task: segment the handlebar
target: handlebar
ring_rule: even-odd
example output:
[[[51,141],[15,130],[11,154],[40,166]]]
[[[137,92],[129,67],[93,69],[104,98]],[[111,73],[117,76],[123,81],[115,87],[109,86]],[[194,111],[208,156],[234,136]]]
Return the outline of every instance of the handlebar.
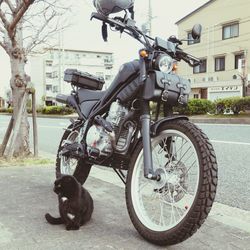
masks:
[[[137,29],[136,28],[134,24],[136,23],[132,20],[128,19],[126,24],[123,19],[123,18],[118,17],[112,18],[110,18],[99,13],[95,13],[94,11],[91,16],[91,20],[94,18],[104,22],[108,24],[112,27],[114,27],[118,30],[124,32],[122,31],[127,30],[132,33],[128,35],[131,35],[137,39],[141,35],[139,30]]]
[[[143,44],[148,50],[150,50],[154,49],[152,45],[150,44],[149,39],[155,41],[155,39],[151,38],[152,37],[146,35],[135,26],[135,22],[133,20],[129,19],[124,19],[119,17],[111,18],[108,17],[99,13],[93,12],[91,15],[91,20],[94,18],[99,20],[110,25],[111,27],[115,27],[118,31],[124,32],[133,37]],[[168,39],[168,41],[173,43],[176,47],[175,59],[179,60],[178,61],[182,60],[186,62],[192,67],[193,67],[197,66],[201,64],[201,60],[191,55],[184,52],[179,47],[178,49],[178,45],[182,45],[182,41],[178,40],[176,37],[172,36]]]
[[[179,48],[177,48],[176,53],[176,55],[177,59],[182,60],[189,64],[192,68],[193,67],[197,66],[201,64],[201,60],[200,59],[193,56],[189,54],[184,52],[184,51]]]
[[[131,19],[125,19],[118,17],[112,18],[110,18],[107,16],[95,12],[91,14],[91,20],[94,18],[99,20],[110,25],[111,27],[115,27],[116,30],[123,32],[131,36],[143,44],[147,49],[151,50],[152,48],[151,44],[149,43],[148,39],[154,40],[154,39],[146,35],[135,26],[135,22]]]
[[[115,26],[115,25],[120,27],[121,28],[125,29],[126,28],[125,24],[121,23],[123,22],[117,21],[99,13],[93,12],[91,15],[91,21],[94,18],[109,24],[113,26]]]

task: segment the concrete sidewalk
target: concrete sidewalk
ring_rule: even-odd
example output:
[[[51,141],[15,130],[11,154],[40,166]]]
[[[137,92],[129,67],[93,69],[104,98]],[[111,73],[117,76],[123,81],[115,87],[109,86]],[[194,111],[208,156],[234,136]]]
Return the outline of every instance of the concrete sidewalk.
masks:
[[[250,124],[250,117],[230,117],[226,117],[226,116],[222,118],[218,118],[213,116],[210,117],[201,115],[196,115],[198,116],[189,116],[189,120],[194,123],[203,123],[220,124]]]
[[[1,194],[0,217],[0,249],[21,249],[19,250],[52,249],[103,249],[167,249],[162,247],[158,247],[151,244],[142,239],[134,228],[127,214],[124,193],[124,188],[114,185],[93,177],[89,178],[85,185],[92,195],[94,200],[94,211],[92,220],[78,231],[66,231],[63,225],[53,226],[47,223],[44,218],[44,213],[49,212],[54,215],[58,215],[57,198],[52,189],[54,178],[54,170],[53,166],[36,166],[32,167],[0,167],[0,186]],[[174,246],[166,247],[171,250],[178,249],[250,249],[250,234],[244,231],[231,227],[208,218],[198,232],[189,239],[182,243]],[[119,182],[117,178],[114,182]]]

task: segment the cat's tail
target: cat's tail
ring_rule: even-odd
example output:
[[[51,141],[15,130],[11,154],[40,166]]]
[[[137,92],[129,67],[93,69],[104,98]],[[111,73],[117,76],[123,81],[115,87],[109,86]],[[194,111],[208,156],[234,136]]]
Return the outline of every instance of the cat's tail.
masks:
[[[53,217],[48,213],[46,213],[45,216],[46,220],[51,224],[56,225],[63,224],[63,222],[61,218],[62,217],[57,218]]]

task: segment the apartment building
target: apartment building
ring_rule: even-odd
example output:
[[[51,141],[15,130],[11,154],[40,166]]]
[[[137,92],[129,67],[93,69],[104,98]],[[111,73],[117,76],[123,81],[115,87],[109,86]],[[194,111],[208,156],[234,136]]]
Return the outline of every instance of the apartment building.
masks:
[[[182,62],[179,66],[179,73],[190,80],[192,88],[191,98],[203,98],[213,100],[220,98],[236,96],[243,96],[250,95],[250,29],[250,0],[211,0],[177,22],[179,38],[190,39],[187,43],[184,43],[182,47],[184,51],[193,55],[201,59],[203,63],[199,66],[193,68]],[[194,42],[191,38],[191,32],[192,28],[195,23],[199,23],[203,26],[201,39]]]
[[[37,103],[39,105],[56,105],[55,97],[59,93],[66,94],[70,94],[72,89],[70,84],[63,81],[64,71],[68,68],[77,69],[84,72],[87,72],[94,75],[103,77],[105,79],[105,83],[104,88],[107,88],[111,82],[113,78],[113,53],[109,52],[85,51],[81,50],[61,49],[48,49],[45,53],[31,56],[29,60],[30,64],[30,68],[31,82],[36,89]]]

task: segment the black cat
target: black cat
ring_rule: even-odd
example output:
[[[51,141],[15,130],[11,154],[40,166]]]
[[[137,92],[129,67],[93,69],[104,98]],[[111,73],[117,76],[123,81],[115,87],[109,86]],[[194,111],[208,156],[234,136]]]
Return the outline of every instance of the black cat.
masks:
[[[66,230],[78,230],[80,226],[81,226],[90,220],[94,208],[93,204],[93,200],[91,196],[87,190],[81,186],[81,185],[76,179],[76,178],[70,175],[65,175],[57,179],[54,183],[54,192],[58,194],[59,203],[59,207],[60,217],[56,218],[52,217],[48,212],[45,216],[46,220],[51,224],[66,224]]]

